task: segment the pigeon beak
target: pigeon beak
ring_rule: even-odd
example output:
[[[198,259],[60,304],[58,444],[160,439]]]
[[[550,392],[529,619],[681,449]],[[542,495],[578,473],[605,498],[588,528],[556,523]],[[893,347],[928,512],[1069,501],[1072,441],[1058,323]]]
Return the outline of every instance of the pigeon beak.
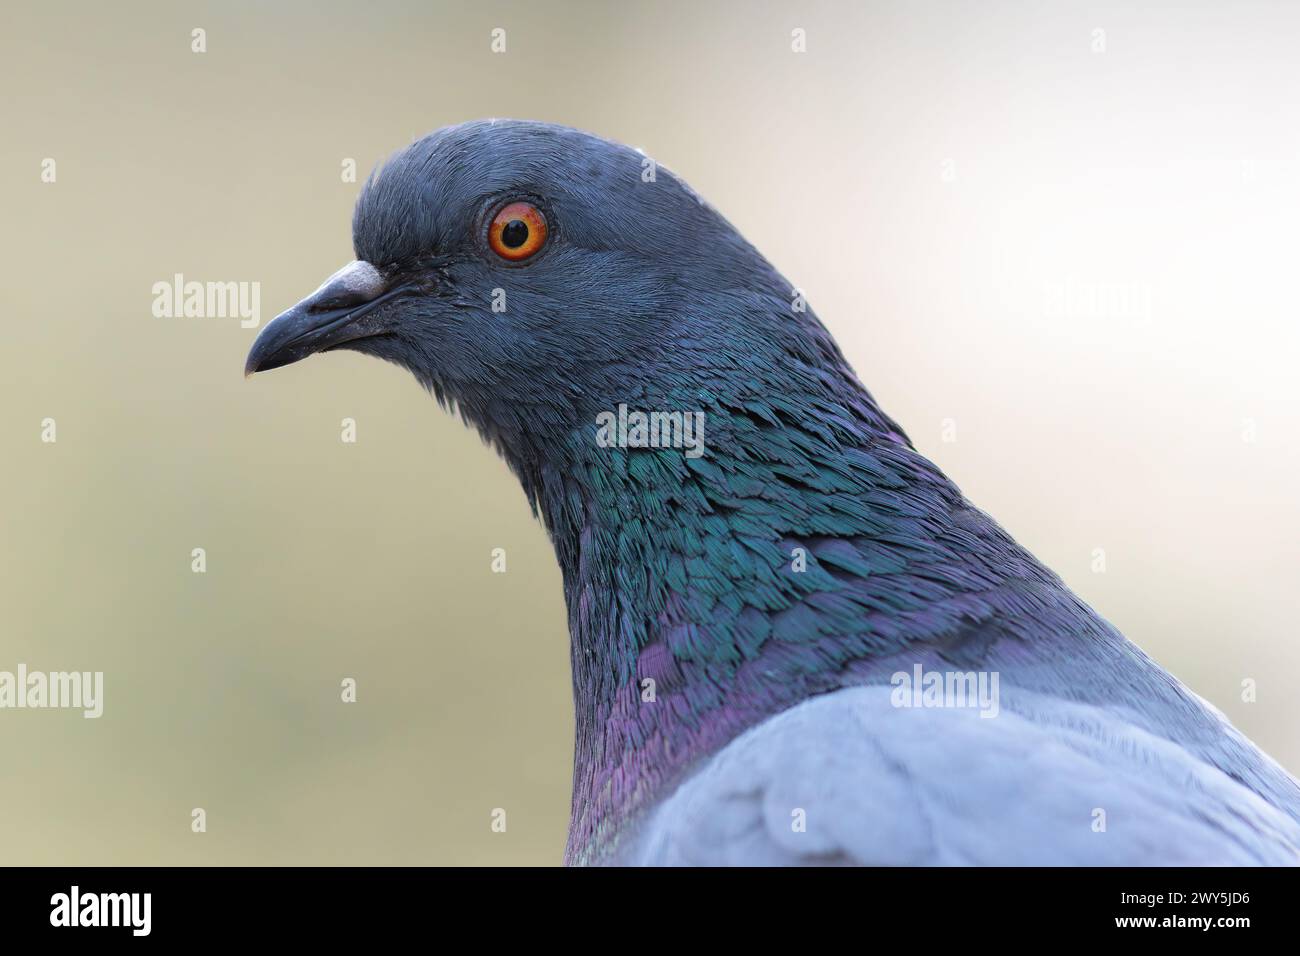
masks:
[[[379,305],[409,290],[410,284],[391,287],[379,270],[366,261],[354,261],[336,272],[312,294],[278,316],[262,330],[247,356],[245,376],[294,363],[315,353],[383,331],[364,318]]]

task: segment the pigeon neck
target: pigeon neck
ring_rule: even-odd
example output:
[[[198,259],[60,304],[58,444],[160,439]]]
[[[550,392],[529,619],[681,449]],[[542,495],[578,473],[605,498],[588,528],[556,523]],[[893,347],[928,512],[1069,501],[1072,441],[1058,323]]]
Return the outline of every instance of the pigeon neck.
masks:
[[[846,370],[838,394],[826,388],[805,396],[784,386],[692,404],[666,397],[651,409],[702,413],[702,426],[675,447],[648,447],[631,410],[618,411],[576,432],[536,470],[536,497],[563,572],[570,627],[576,722],[574,799],[568,859],[585,859],[612,844],[622,826],[684,776],[700,759],[714,753],[747,728],[809,696],[840,686],[843,668],[858,651],[833,647],[836,637],[816,638],[799,602],[808,591],[827,585],[826,570],[808,564],[812,537],[863,524],[862,497],[873,487],[872,448],[899,459],[920,459]],[[616,431],[599,435],[601,421]]]

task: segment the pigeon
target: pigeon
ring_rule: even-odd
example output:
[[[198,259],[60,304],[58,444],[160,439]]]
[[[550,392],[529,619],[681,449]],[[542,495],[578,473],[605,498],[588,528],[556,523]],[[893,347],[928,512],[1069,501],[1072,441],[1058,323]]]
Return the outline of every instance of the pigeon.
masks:
[[[343,348],[403,366],[444,406],[472,424],[513,470],[554,545],[567,606],[576,723],[571,814],[564,862],[573,865],[1290,865],[1300,863],[1300,784],[1213,708],[1141,652],[960,492],[877,405],[802,295],[720,213],[671,171],[636,150],[575,129],[537,122],[486,120],[442,128],[392,155],[363,184],[353,214],[354,261],[262,329],[247,358],[246,375]]]

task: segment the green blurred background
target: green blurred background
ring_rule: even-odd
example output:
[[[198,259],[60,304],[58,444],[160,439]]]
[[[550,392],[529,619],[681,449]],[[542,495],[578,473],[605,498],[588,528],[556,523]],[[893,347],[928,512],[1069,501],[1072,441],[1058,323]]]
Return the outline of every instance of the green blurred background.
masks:
[[[350,258],[351,158],[363,178],[375,161],[435,127],[485,115],[533,118],[579,126],[639,147],[690,181],[802,288],[880,401],[967,492],[1124,631],[1292,770],[1300,767],[1296,480],[1298,453],[1293,214],[1300,196],[1295,9],[1280,5],[828,3],[146,3],[120,6],[15,2],[0,37],[0,182],[4,203],[0,335],[0,670],[104,670],[106,712],[0,711],[0,862],[15,864],[558,863],[567,821],[572,737],[567,638],[559,575],[547,542],[505,466],[399,370],[353,354],[331,354],[245,382],[242,361],[256,333],[233,318],[154,318],[151,286],[181,272],[188,280],[260,282],[262,326]],[[1088,304],[1117,290],[1142,307]],[[491,573],[491,550],[506,548],[508,573]],[[358,702],[339,701],[344,677],[357,679]],[[193,807],[207,810],[207,833],[190,832]],[[357,443],[340,441],[341,419],[357,420]],[[194,547],[207,549],[207,573],[190,572]],[[490,52],[492,28],[506,29],[506,53]],[[206,30],[207,53],[191,53],[192,29]],[[57,420],[57,443],[40,441],[44,418]],[[793,29],[806,30],[807,53],[791,52]],[[506,833],[490,829],[496,807],[508,811]],[[56,160],[57,181],[41,182],[43,159]],[[1258,701],[1242,701],[1244,679],[1257,681]]]

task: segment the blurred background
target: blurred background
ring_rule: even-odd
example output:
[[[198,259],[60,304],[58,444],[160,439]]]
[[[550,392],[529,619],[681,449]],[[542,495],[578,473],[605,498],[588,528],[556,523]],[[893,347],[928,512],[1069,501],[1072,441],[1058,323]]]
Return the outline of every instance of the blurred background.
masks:
[[[0,253],[9,265],[0,289],[0,669],[104,671],[102,718],[71,711],[0,711],[0,862],[12,864],[558,864],[567,826],[572,738],[567,632],[558,571],[545,536],[504,464],[397,369],[352,353],[333,353],[245,382],[242,362],[257,331],[232,318],[155,318],[154,282],[259,282],[261,326],[350,258],[350,212],[360,180],[381,157],[436,127],[484,116],[569,123],[641,148],[693,184],[804,291],[869,388],[920,448],[1099,611],[1294,772],[1300,769],[1296,476],[1300,465],[1295,217],[1300,204],[1300,8],[1282,3],[662,3],[39,3],[17,0],[0,35]],[[506,549],[508,573],[491,573],[491,549]],[[192,809],[207,811],[207,833],[191,832]],[[340,702],[343,679],[356,679],[357,702]],[[493,809],[507,810],[507,832],[491,831]],[[341,441],[342,419],[356,420],[356,443]],[[193,549],[206,549],[206,573],[192,572]],[[55,419],[57,442],[42,441],[43,420]]]

